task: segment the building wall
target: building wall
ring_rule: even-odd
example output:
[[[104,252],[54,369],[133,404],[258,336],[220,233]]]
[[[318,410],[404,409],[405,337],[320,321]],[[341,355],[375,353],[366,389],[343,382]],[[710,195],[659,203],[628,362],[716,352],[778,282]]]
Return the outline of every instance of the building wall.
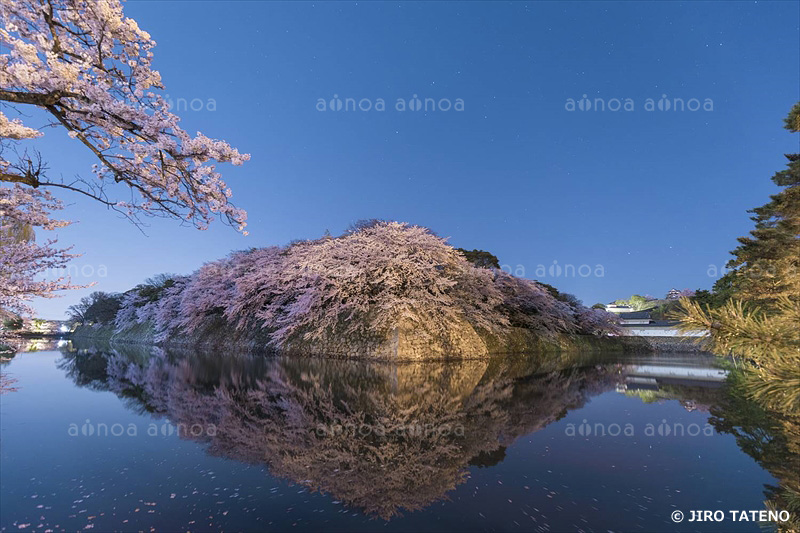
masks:
[[[652,337],[703,337],[708,335],[708,331],[702,331],[682,332],[673,327],[644,327],[640,328],[634,327],[625,327],[624,330],[628,335]]]

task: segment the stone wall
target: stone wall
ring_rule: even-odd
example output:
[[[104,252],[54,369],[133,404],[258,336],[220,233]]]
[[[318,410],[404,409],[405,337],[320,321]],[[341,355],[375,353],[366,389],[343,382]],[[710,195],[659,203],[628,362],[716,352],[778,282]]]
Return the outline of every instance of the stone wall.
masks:
[[[692,351],[691,345],[678,344],[675,338],[664,340],[635,337],[600,337],[585,335],[545,335],[522,328],[509,328],[498,336],[476,331],[466,322],[456,324],[445,332],[434,332],[412,324],[402,324],[386,335],[354,336],[345,337],[333,335],[321,340],[310,340],[303,338],[302,332],[279,350],[269,347],[267,331],[261,329],[233,330],[222,320],[210,320],[206,326],[191,334],[176,335],[157,343],[150,324],[141,324],[120,332],[115,332],[112,326],[81,326],[73,334],[74,338],[124,344],[161,345],[167,347],[199,348],[221,352],[267,352],[301,356],[322,356],[342,358],[408,361],[485,358],[491,355],[532,353],[553,354],[557,353],[594,352],[641,353],[659,350],[680,351]]]
[[[651,347],[653,351],[664,352],[675,352],[710,353],[708,343],[710,342],[705,338],[700,337],[658,336],[637,337],[642,339]]]

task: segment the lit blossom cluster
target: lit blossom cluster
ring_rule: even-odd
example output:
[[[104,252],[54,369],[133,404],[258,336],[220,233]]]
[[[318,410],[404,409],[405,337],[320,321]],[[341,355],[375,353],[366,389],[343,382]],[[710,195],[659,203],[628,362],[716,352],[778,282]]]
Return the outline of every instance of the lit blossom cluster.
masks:
[[[231,192],[215,168],[215,162],[241,164],[250,158],[223,142],[198,133],[193,137],[178,126],[179,118],[170,112],[168,103],[157,91],[162,88],[160,75],[151,66],[155,41],[132,20],[124,16],[119,0],[4,0],[0,17],[0,101],[21,111],[25,106],[35,106],[43,110],[97,158],[94,183],[79,190],[135,217],[142,214],[180,218],[204,229],[213,218],[220,217],[243,231],[247,214],[230,203]],[[25,157],[20,161],[0,161],[0,181],[23,183],[35,187],[49,184],[41,173],[26,171]],[[0,113],[0,131],[4,144],[40,136],[39,130]],[[125,184],[133,193],[123,201],[110,198],[104,184]]]
[[[454,323],[467,323],[477,330],[493,334],[509,326],[525,327],[545,335],[560,333],[605,333],[616,329],[611,316],[607,313],[560,301],[534,281],[517,278],[500,270],[475,267],[443,239],[421,227],[395,222],[381,222],[340,237],[303,241],[284,248],[276,247],[237,252],[222,260],[206,264],[190,276],[173,279],[153,297],[153,291],[131,290],[125,295],[115,323],[119,331],[145,321],[155,325],[160,341],[174,334],[191,333],[215,321],[223,321],[226,326],[239,329],[265,328],[276,348],[296,339],[315,340],[386,333],[401,324],[423,335],[445,335]]]
[[[54,292],[62,289],[73,288],[64,278],[50,279],[40,279],[43,273],[63,268],[74,255],[68,253],[68,249],[57,249],[55,238],[37,244],[33,237],[33,230],[37,228],[51,230],[68,225],[69,222],[51,219],[49,211],[61,208],[61,204],[48,193],[15,184],[11,187],[0,187],[0,309],[17,313],[31,313],[28,303],[33,297],[52,297]]]
[[[43,135],[39,131],[25,126],[19,119],[10,119],[0,111],[0,138],[4,138],[16,140],[29,139]],[[5,171],[8,167],[8,162],[0,162],[0,171]]]
[[[576,312],[577,325],[581,331],[588,334],[601,334],[610,333],[621,334],[618,317],[614,314],[601,309],[587,308],[583,307]]]

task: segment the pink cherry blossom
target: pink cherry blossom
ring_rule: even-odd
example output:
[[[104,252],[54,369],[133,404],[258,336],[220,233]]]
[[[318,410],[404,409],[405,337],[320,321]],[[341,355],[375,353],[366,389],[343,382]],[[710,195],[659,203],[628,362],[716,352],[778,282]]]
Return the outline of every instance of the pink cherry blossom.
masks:
[[[64,267],[69,260],[77,256],[69,253],[69,249],[55,248],[56,240],[52,239],[37,244],[33,237],[33,229],[51,230],[68,225],[69,222],[51,219],[48,211],[62,208],[61,204],[49,193],[15,184],[11,187],[0,187],[0,271],[0,309],[18,313],[31,313],[32,311],[27,303],[35,297],[53,297],[55,291],[76,287],[63,277],[52,279],[41,279],[42,274],[56,272]]]
[[[0,20],[0,101],[22,113],[26,107],[37,107],[43,110],[76,141],[95,156],[94,178],[71,182],[51,181],[39,156],[11,149],[15,143],[40,136],[42,131],[0,113],[1,154],[17,153],[17,160],[0,159],[0,181],[21,183],[34,187],[50,186],[70,189],[87,195],[134,218],[141,215],[174,217],[204,229],[213,218],[219,217],[243,231],[247,214],[230,203],[231,192],[216,169],[215,163],[241,164],[250,158],[223,142],[198,133],[193,137],[178,126],[179,118],[170,112],[168,102],[158,93],[162,88],[160,74],[151,67],[155,42],[133,20],[124,16],[119,0],[4,0]],[[112,195],[130,192],[123,201],[113,199]]]
[[[422,227],[396,222],[380,222],[342,236],[299,242],[284,248],[276,247],[236,252],[226,258],[206,264],[190,276],[171,279],[157,300],[148,300],[135,289],[126,294],[115,324],[121,330],[146,321],[156,329],[156,340],[167,340],[172,334],[193,333],[219,321],[241,331],[265,330],[273,346],[282,348],[295,339],[314,341],[354,336],[383,338],[400,324],[420,334],[445,338],[455,324],[468,324],[477,331],[500,333],[510,326],[527,328],[545,337],[559,333],[602,334],[616,329],[611,316],[558,300],[536,282],[517,278],[497,269],[476,268],[444,240]]]
[[[49,241],[37,245],[32,239],[10,239],[10,231],[50,230],[64,224],[49,219],[47,213],[60,206],[44,188],[58,188],[80,193],[128,216],[137,223],[141,216],[173,217],[204,230],[213,218],[219,218],[245,233],[246,213],[231,203],[231,192],[216,169],[216,163],[243,164],[250,156],[199,132],[193,137],[179,127],[179,118],[169,111],[169,104],[160,93],[162,87],[160,74],[151,68],[155,41],[131,19],[124,16],[119,0],[3,0],[0,16],[0,102],[5,106],[0,115],[0,183],[12,185],[0,187],[2,229],[0,308],[30,311],[25,302],[36,296],[52,296],[55,291],[71,287],[65,280],[42,281],[39,276],[46,270],[61,267],[72,256]],[[35,139],[46,131],[25,123],[31,107],[41,109],[96,161],[90,176],[68,181],[50,178]]]

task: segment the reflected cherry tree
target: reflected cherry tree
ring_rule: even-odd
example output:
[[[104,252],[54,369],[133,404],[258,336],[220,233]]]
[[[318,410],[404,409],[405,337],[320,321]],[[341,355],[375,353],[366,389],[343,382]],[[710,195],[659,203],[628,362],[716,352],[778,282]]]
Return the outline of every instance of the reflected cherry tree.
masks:
[[[204,442],[210,454],[268,467],[271,473],[319,492],[323,492],[369,515],[389,519],[399,513],[422,509],[441,499],[468,478],[470,466],[490,466],[503,460],[506,448],[520,437],[541,429],[583,406],[592,397],[622,386],[629,366],[611,362],[590,364],[579,356],[511,357],[442,363],[426,362],[399,364],[308,358],[255,357],[230,354],[190,354],[132,347],[105,351],[89,349],[66,351],[59,365],[77,384],[97,390],[111,390],[137,411],[178,425],[180,437]]]

